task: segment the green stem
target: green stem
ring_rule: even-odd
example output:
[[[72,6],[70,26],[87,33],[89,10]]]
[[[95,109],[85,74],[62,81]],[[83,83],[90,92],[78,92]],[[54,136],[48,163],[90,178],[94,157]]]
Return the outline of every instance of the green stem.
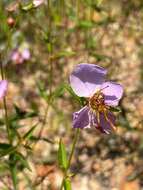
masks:
[[[52,29],[51,14],[51,9],[50,0],[47,0],[48,6],[48,27],[49,29],[48,34],[50,46],[49,53],[49,58],[50,72],[50,78],[49,76],[50,80],[50,85],[49,89],[50,93],[49,100],[50,98],[51,100],[52,91],[53,77],[53,55],[52,57],[53,53],[53,49],[52,38]],[[49,101],[48,103],[50,103],[50,100]]]
[[[66,168],[64,172],[63,179],[61,185],[60,190],[62,190],[64,183],[65,178],[66,180],[67,174],[67,173],[69,169],[71,162],[72,157],[75,150],[75,146],[78,138],[79,132],[79,128],[76,128],[73,142],[71,151],[69,157],[68,163]]]
[[[45,125],[46,123],[48,112],[49,108],[49,104],[48,104],[45,110],[45,114],[44,117],[40,131],[38,137],[40,139]]]
[[[6,97],[4,97],[3,102],[4,104],[5,114],[6,128],[8,136],[9,141],[11,144],[10,131],[8,118],[7,108]]]
[[[48,7],[47,5],[48,12],[47,10],[48,14],[48,36],[50,45],[49,52],[49,57],[48,57],[50,68],[49,85],[50,83],[49,88],[49,93],[48,104],[46,108],[43,122],[38,138],[41,138],[42,133],[46,123],[48,112],[51,101],[52,92],[53,76],[53,51],[52,36],[52,29],[51,14],[51,7],[50,0],[47,0],[47,3]]]

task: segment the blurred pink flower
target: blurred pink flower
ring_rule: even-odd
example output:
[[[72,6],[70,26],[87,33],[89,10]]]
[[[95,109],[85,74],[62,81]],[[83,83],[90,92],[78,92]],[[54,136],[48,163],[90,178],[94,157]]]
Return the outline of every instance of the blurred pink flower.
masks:
[[[25,49],[26,50],[22,50],[12,51],[10,54],[11,59],[17,64],[22,64],[25,60],[29,60],[30,56],[30,54],[29,50]]]
[[[16,9],[17,6],[19,6],[17,5],[21,3],[21,0],[16,0],[12,5],[10,8],[5,8],[6,10],[10,12],[14,12]]]
[[[35,8],[38,7],[46,1],[44,0],[33,0],[33,5]]]
[[[0,99],[1,99],[5,96],[7,89],[8,84],[6,80],[2,80],[1,82],[0,80]]]

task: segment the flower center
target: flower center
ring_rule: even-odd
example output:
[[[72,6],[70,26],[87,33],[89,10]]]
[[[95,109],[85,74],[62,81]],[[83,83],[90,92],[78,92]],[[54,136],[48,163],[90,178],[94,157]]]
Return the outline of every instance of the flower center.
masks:
[[[89,107],[93,109],[93,110],[97,110],[99,112],[109,109],[109,106],[105,105],[104,99],[104,95],[101,91],[106,88],[108,87],[109,86],[106,87],[102,89],[101,89],[94,94],[89,100]]]
[[[95,93],[89,100],[89,104],[92,109],[95,110],[102,111],[105,107],[104,98],[104,94],[102,93]]]
[[[94,94],[89,100],[89,101],[88,105],[92,113],[95,110],[97,113],[97,120],[99,125],[100,123],[100,113],[101,111],[104,115],[106,119],[106,120],[110,125],[113,129],[116,129],[113,123],[110,118],[109,118],[107,114],[107,110],[110,110],[111,113],[113,112],[110,109],[110,106],[106,105],[104,101],[104,93],[100,92],[104,89],[108,87],[107,85],[106,87],[105,87],[102,89],[101,89]]]

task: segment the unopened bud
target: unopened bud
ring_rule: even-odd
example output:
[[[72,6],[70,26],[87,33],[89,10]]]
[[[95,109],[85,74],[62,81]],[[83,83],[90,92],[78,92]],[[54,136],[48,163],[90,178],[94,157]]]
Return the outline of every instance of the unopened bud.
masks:
[[[8,26],[12,27],[14,25],[15,21],[12,17],[9,17],[7,20],[7,22]]]

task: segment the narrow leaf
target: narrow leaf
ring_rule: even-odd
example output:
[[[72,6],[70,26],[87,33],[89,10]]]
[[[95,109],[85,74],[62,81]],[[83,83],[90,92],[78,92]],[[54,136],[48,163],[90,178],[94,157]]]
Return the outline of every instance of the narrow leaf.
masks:
[[[10,170],[12,178],[13,183],[15,190],[16,190],[17,182],[17,175],[16,177],[17,173],[17,166],[15,165],[11,167]]]
[[[8,119],[9,119],[9,123],[10,122],[18,120],[23,119],[34,117],[35,117],[39,114],[35,111],[28,112],[26,111],[21,109],[16,105],[14,105],[16,113],[11,115],[10,115]]]
[[[86,30],[90,28],[92,28],[96,26],[94,22],[90,21],[81,21],[79,25],[77,27],[80,29]]]
[[[22,8],[23,11],[28,11],[34,8],[33,5],[33,3],[30,4]]]
[[[32,135],[34,131],[37,126],[36,124],[35,126],[34,126],[25,134],[23,138],[24,140],[28,140]]]
[[[6,143],[0,143],[0,149],[5,149],[10,148],[11,145]]]
[[[64,94],[65,90],[64,86],[61,86],[52,94],[51,99],[53,100]]]
[[[15,155],[18,160],[20,160],[22,165],[29,170],[32,171],[28,163],[25,158],[20,152],[16,152]]]
[[[65,84],[64,83],[64,87],[67,91],[68,89],[69,94],[70,93],[82,106],[83,104],[82,98],[81,98],[75,94],[71,87],[69,86],[71,85]]]
[[[41,30],[41,33],[44,40],[47,46],[49,52],[51,52],[52,49],[51,46],[48,36],[45,32]]]
[[[59,144],[58,157],[59,165],[62,170],[66,169],[68,163],[66,149],[65,151],[64,145],[62,141],[62,140],[61,138]]]
[[[121,112],[121,109],[118,107],[110,107],[110,110],[114,112]]]
[[[43,31],[41,29],[41,33],[43,38],[46,43],[49,43],[49,40],[47,34]]]
[[[11,179],[12,178],[14,189],[15,190],[17,189],[17,166],[16,159],[15,155],[11,154],[13,155],[10,155],[9,159],[10,165]]]
[[[47,101],[48,100],[48,96],[41,82],[39,81],[36,82],[38,88],[40,92],[40,95]]]
[[[17,150],[18,147],[16,146],[13,146],[9,147],[9,148],[5,150],[0,152],[0,158],[4,156],[12,153]]]
[[[55,57],[68,56],[76,54],[74,53],[76,52],[64,51],[60,51],[62,52],[58,52],[55,56]]]

